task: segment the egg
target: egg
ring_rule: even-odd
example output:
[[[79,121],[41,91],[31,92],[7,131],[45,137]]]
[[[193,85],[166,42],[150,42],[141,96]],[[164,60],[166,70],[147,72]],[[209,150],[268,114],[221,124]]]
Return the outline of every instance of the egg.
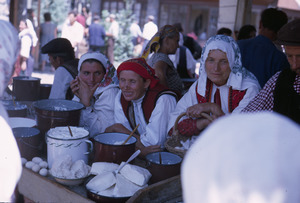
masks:
[[[45,161],[43,161],[39,163],[39,166],[42,168],[47,168],[48,167],[48,163]]]
[[[38,164],[43,161],[42,158],[38,157],[35,157],[31,160],[35,163]]]
[[[48,170],[44,168],[42,168],[41,170],[40,168],[39,174],[43,176],[47,176],[48,172]]]
[[[37,164],[36,164],[32,166],[32,171],[36,172],[40,172],[39,171],[41,167]]]
[[[26,164],[27,160],[27,159],[22,157],[21,160],[23,166]]]
[[[26,168],[31,169],[32,169],[32,167],[36,164],[34,162],[30,161],[28,161],[25,165]]]

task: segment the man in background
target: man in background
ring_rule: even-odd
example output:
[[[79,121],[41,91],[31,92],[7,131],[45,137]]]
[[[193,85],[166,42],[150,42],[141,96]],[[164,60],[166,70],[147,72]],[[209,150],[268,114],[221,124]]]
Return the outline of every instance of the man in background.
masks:
[[[100,16],[96,15],[93,19],[93,23],[89,26],[88,31],[89,35],[88,37],[89,47],[89,51],[97,52],[96,51],[103,53],[104,52],[105,44],[105,39],[106,33],[104,28],[100,23]]]

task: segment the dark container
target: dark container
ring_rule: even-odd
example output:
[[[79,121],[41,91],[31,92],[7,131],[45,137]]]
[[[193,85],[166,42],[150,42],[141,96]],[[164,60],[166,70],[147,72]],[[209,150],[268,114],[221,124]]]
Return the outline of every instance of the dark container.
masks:
[[[50,84],[40,84],[39,99],[39,100],[48,99],[51,91],[52,85]]]
[[[11,100],[6,100],[2,102],[7,112],[9,117],[27,117],[27,105],[16,101],[15,102]]]
[[[151,184],[167,179],[180,174],[180,168],[182,160],[183,159],[179,156],[175,154],[168,152],[156,152],[146,155],[147,167],[146,167],[150,172],[152,175],[150,179]],[[160,154],[161,156],[161,163],[160,160]]]
[[[22,157],[26,158],[28,160],[32,160],[33,157],[40,156],[42,151],[43,145],[44,140],[40,133],[40,132],[37,128],[25,127],[18,127],[12,129],[14,135]]]
[[[118,133],[102,133],[94,137],[94,147],[95,149],[94,162],[111,162],[119,164],[123,161],[126,162],[131,155],[135,152],[135,145],[137,140],[135,137],[131,137],[125,145],[121,145],[126,139],[129,135],[128,134]]]
[[[87,197],[92,200],[98,203],[124,203],[131,197],[109,197],[101,195],[94,193],[91,191],[87,190]]]
[[[43,100],[35,101],[33,105],[35,110],[38,129],[40,130],[43,135],[51,128],[53,128],[59,126],[78,126],[79,124],[81,109],[83,109],[84,105],[78,102],[69,100],[51,99],[47,99]]]
[[[16,100],[21,101],[35,101],[39,99],[40,81],[42,79],[33,77],[25,76],[19,76],[17,77],[13,77],[13,92],[16,98]]]

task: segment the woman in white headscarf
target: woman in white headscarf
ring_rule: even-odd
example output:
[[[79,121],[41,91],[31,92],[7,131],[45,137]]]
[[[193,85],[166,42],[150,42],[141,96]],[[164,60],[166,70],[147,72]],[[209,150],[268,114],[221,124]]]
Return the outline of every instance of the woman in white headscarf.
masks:
[[[300,129],[299,125],[288,118],[276,113],[266,112],[253,114],[241,114],[226,116],[215,122],[206,129],[189,150],[185,156],[181,170],[181,176],[183,192],[183,198],[185,203],[196,203],[200,202],[207,203],[300,203],[300,163],[299,158],[300,150],[299,146],[300,142]]]
[[[19,150],[17,146],[16,141],[10,128],[7,122],[8,118],[6,111],[1,102],[0,103],[0,130],[1,134],[0,139],[0,202],[11,202],[13,201],[12,197],[16,186],[20,178],[22,169],[21,160]],[[0,20],[0,25],[1,29],[0,36],[0,97],[2,97],[5,90],[11,78],[13,70],[14,64],[18,55],[19,49],[19,41],[17,32],[15,28],[8,22]]]
[[[239,113],[259,91],[260,87],[258,82],[254,75],[242,67],[240,51],[237,44],[233,38],[223,35],[217,35],[210,38],[203,49],[200,61],[200,70],[199,79],[191,86],[189,90],[180,100],[177,105],[175,110],[171,115],[168,126],[169,131],[172,128],[176,119],[181,113],[186,112],[186,116],[179,122],[178,130],[181,135],[189,136],[198,135],[204,128],[210,124],[210,120],[201,116],[203,112],[208,114],[214,119],[229,113]],[[171,134],[172,129],[169,133]]]
[[[72,81],[70,86],[75,96],[74,96],[73,100],[78,101],[85,105],[86,108],[82,110],[80,125],[88,129],[91,137],[104,132],[106,128],[114,124],[114,101],[117,94],[119,90],[118,85],[118,80],[115,68],[103,54],[94,52],[84,54],[80,59],[78,66],[78,76]]]

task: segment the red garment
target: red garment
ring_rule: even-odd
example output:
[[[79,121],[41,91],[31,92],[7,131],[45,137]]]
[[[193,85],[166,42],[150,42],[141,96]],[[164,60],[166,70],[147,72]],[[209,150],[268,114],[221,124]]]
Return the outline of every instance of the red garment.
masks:
[[[84,16],[80,14],[78,14],[76,18],[76,21],[80,23],[85,29],[86,26],[86,20]]]
[[[218,88],[217,89],[214,96],[214,103],[215,103],[221,107],[221,103],[220,92]]]

